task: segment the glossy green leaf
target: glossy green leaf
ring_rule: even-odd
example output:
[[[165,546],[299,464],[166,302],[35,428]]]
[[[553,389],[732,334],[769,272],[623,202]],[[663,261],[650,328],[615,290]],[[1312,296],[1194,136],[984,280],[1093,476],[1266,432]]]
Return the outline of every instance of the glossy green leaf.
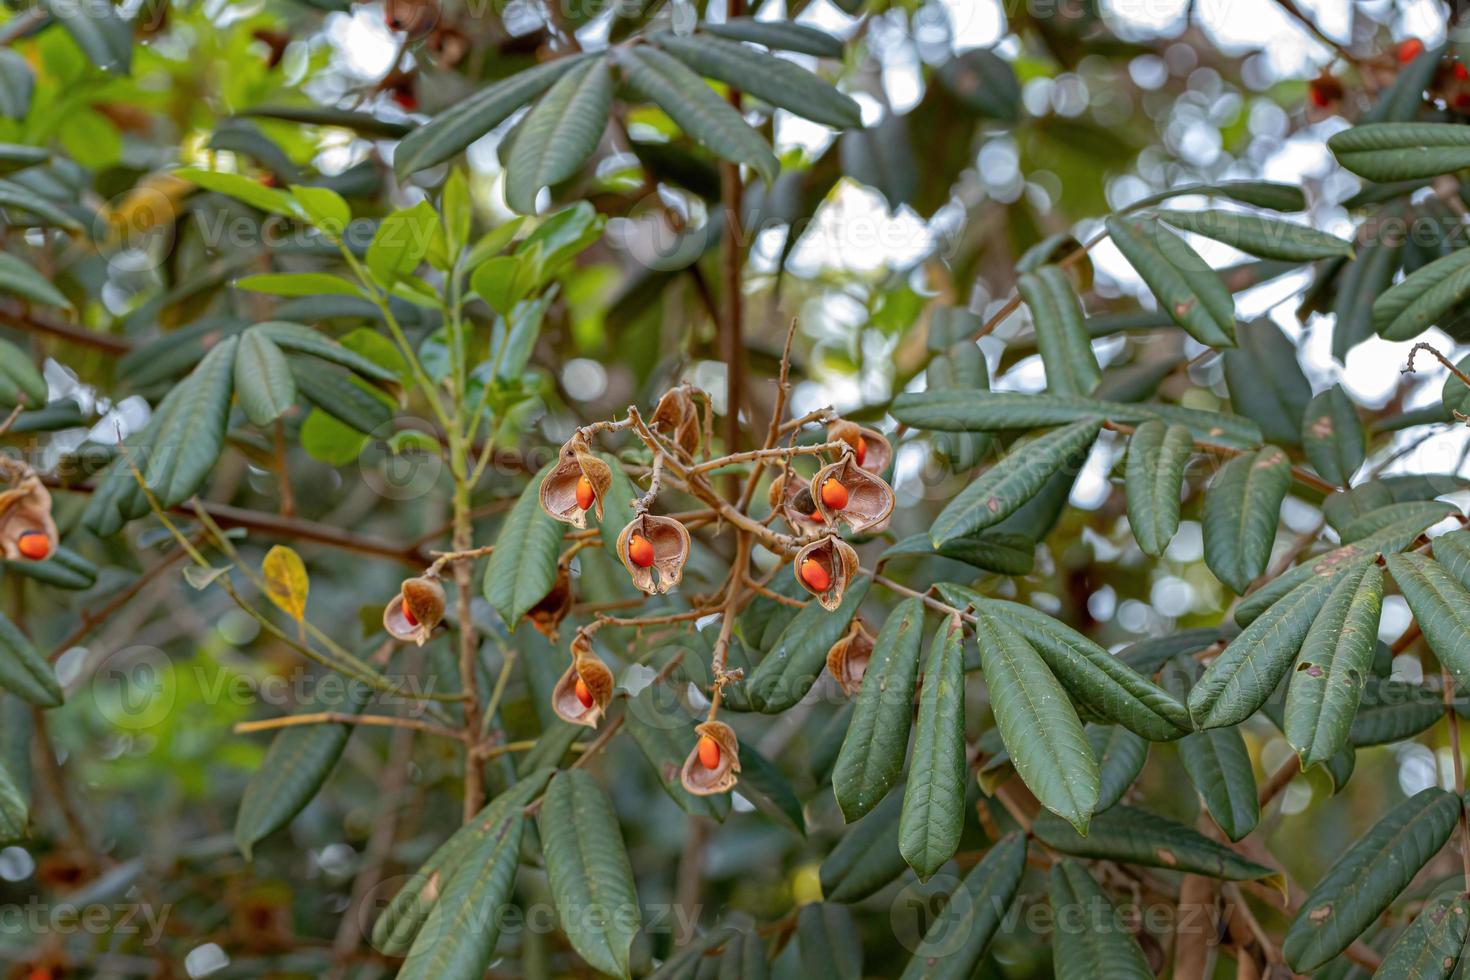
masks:
[[[784,628],[772,648],[742,685],[754,710],[774,715],[789,709],[805,696],[825,668],[827,654],[831,647],[846,631],[867,593],[870,581],[867,577],[856,577],[848,586],[840,607],[831,613],[810,601]]]
[[[932,640],[923,670],[912,757],[899,828],[899,848],[905,859],[923,881],[933,875],[957,850],[964,822],[966,785],[965,710],[965,678],[963,662],[963,630],[959,617],[951,617]]]
[[[848,730],[830,780],[845,821],[851,824],[874,808],[901,777],[907,752],[923,630],[924,604],[918,597],[904,600],[890,613],[878,635],[863,681]]]
[[[750,17],[736,17],[721,23],[705,23],[700,25],[700,31],[733,40],[757,43],[773,49],[787,50],[818,57],[841,58],[845,52],[843,42],[830,34],[804,24],[785,21],[760,20]]]
[[[1387,340],[1401,341],[1413,339],[1431,327],[1445,322],[1459,311],[1470,292],[1470,249],[1460,248],[1411,272],[1405,278],[1382,293],[1373,301],[1371,322],[1374,330]]]
[[[1094,390],[1101,379],[1101,373],[1083,319],[1082,310],[1066,273],[1056,266],[1045,266],[1036,271],[1023,274],[1018,281],[1019,294],[1030,312],[1038,350],[1046,371],[1048,390],[1059,394],[1085,396]]]
[[[1455,969],[1462,957],[1470,923],[1470,895],[1443,895],[1423,907],[1412,923],[1403,931],[1391,947],[1373,976],[1378,980],[1446,980],[1455,974]]]
[[[542,509],[539,494],[540,484],[553,466],[553,462],[545,467],[531,479],[502,524],[485,571],[483,589],[485,597],[500,615],[507,629],[514,631],[527,611],[544,597],[555,584],[557,564],[562,542],[562,525]]]
[[[1334,134],[1326,143],[1343,167],[1367,179],[1380,182],[1402,181],[1435,176],[1470,166],[1470,135],[1459,125],[1409,122],[1385,122],[1360,125]]]
[[[1084,838],[1062,819],[1049,813],[1040,814],[1034,824],[1035,837],[1042,843],[1064,854],[1093,859],[1108,860],[1197,874],[1225,880],[1262,880],[1275,886],[1282,886],[1285,880],[1280,872],[1248,860],[1232,849],[1182,824],[1147,811],[1121,804],[1095,815]]]
[[[717,156],[727,161],[749,165],[768,183],[774,180],[779,170],[779,163],[764,139],[744,121],[743,117],[694,72],[669,54],[647,45],[615,49],[615,57],[626,83],[642,97],[658,105],[684,132],[704,145]]]
[[[629,700],[624,722],[642,753],[654,770],[660,784],[668,795],[688,813],[723,820],[731,807],[729,794],[702,796],[689,793],[681,783],[681,770],[696,737],[692,731],[696,721],[681,707],[660,696],[655,685],[651,685]]]
[[[849,903],[863,900],[900,876],[907,866],[899,846],[899,825],[903,804],[903,793],[896,791],[891,793],[867,815],[851,827],[822,862],[819,869],[819,879],[823,895],[829,901]]]
[[[1431,688],[1400,682],[1380,680],[1365,689],[1348,734],[1349,743],[1356,748],[1387,744],[1414,737],[1444,719],[1445,710],[1441,693]]]
[[[162,417],[146,458],[139,458],[134,461],[143,471],[146,483],[163,508],[177,506],[195,494],[213,470],[223,448],[231,401],[237,337],[229,337],[217,344],[179,385],[179,400],[174,411]]]
[[[49,663],[37,651],[27,636],[8,618],[0,613],[0,687],[34,706],[46,708],[60,706],[63,701],[63,692]]]
[[[1108,897],[1083,866],[1072,860],[1061,859],[1051,868],[1049,895],[1056,923],[1052,931],[1052,969],[1055,980],[1093,980],[1105,977],[1111,980],[1150,980],[1155,976],[1136,939]]]
[[[970,871],[950,896],[942,915],[936,916],[922,939],[913,950],[913,955],[901,976],[901,980],[967,980],[974,974],[989,943],[1002,926],[1025,872],[1027,843],[1024,835],[1014,832],[1000,839]]]
[[[1433,542],[1434,559],[1462,585],[1470,590],[1470,528],[1463,528],[1436,537]]]
[[[295,386],[300,395],[327,414],[357,433],[383,433],[394,417],[394,405],[381,393],[343,372],[324,368],[306,359],[292,356],[288,360]]]
[[[252,329],[241,335],[234,365],[234,391],[246,416],[254,425],[268,425],[287,412],[296,401],[296,388],[289,364],[280,348],[266,335]]]
[[[1297,360],[1296,347],[1274,322],[1259,320],[1241,326],[1238,333],[1239,349],[1225,352],[1223,359],[1225,375],[1234,409],[1258,422],[1265,440],[1279,445],[1296,446],[1301,444],[1301,423],[1312,396],[1312,389]]]
[[[443,230],[437,213],[428,201],[421,201],[412,207],[393,211],[382,219],[366,251],[364,262],[373,276],[383,287],[388,288],[411,277],[433,248],[436,238],[442,238]]]
[[[282,190],[267,187],[252,179],[237,174],[186,168],[174,172],[175,176],[187,180],[208,191],[221,194],[246,204],[258,210],[287,217],[296,217],[297,207],[289,194]]]
[[[845,906],[816,901],[802,906],[797,913],[794,941],[802,974],[808,977],[822,977],[834,980],[862,980],[862,943],[851,914]]]
[[[1443,667],[1453,675],[1457,686],[1464,686],[1470,679],[1470,592],[1450,575],[1442,565],[1423,555],[1405,553],[1387,556],[1387,569],[1407,602],[1427,643]]]
[[[1340,256],[1351,257],[1353,250],[1352,243],[1302,224],[1243,212],[1211,210],[1189,211],[1166,211],[1157,212],[1158,217],[1174,227],[1222,242],[1251,255],[1294,262],[1304,262]]]
[[[1097,761],[1099,772],[1099,796],[1096,811],[1100,812],[1118,803],[1140,774],[1147,758],[1149,741],[1120,725],[1091,724],[1086,726],[1085,733]]]
[[[511,207],[522,213],[534,213],[537,194],[542,187],[553,186],[573,175],[594,152],[606,126],[613,93],[613,82],[606,58],[598,57],[583,61],[561,76],[518,125],[507,168],[506,197]]]
[[[1019,509],[1042,489],[1050,477],[1059,471],[1080,471],[1102,426],[1098,419],[1085,419],[1049,432],[1021,445],[1013,446],[1009,454],[974,480],[951,501],[934,521],[929,534],[937,548],[946,542],[995,525]]]
[[[22,402],[34,409],[47,405],[48,388],[43,376],[36,367],[31,356],[9,341],[0,338],[0,406],[11,408]]]
[[[1399,804],[1354,843],[1320,881],[1304,901],[1281,946],[1287,963],[1297,972],[1312,972],[1339,954],[1382,914],[1425,864],[1443,847],[1461,814],[1461,799],[1452,793],[1431,786]]]
[[[1302,440],[1308,459],[1319,474],[1329,482],[1341,486],[1347,486],[1365,459],[1364,433],[1355,405],[1339,385],[1335,385],[1314,397],[1308,405],[1302,420]]]
[[[1299,185],[1268,181],[1246,180],[1235,180],[1209,184],[1185,184],[1157,193],[1130,205],[1129,210],[1139,210],[1151,207],[1169,199],[1187,195],[1219,196],[1257,207],[1286,212],[1304,211],[1307,207],[1304,195]]]
[[[1213,347],[1229,347],[1235,344],[1234,301],[1229,289],[1216,273],[1176,234],[1164,228],[1155,220],[1110,216],[1105,223],[1110,239],[1138,273],[1158,301],[1159,307],[1200,343]]]
[[[71,308],[71,303],[45,276],[21,259],[7,253],[0,253],[0,293],[17,296],[37,304],[67,309]]]
[[[1303,770],[1329,759],[1346,745],[1372,665],[1383,598],[1383,573],[1377,563],[1365,562],[1360,571],[1345,574],[1326,597],[1301,648],[1287,691],[1283,727],[1287,740],[1299,754]]]
[[[1203,799],[1215,823],[1232,841],[1239,841],[1254,829],[1259,818],[1257,790],[1250,756],[1238,728],[1224,727],[1193,733],[1181,739],[1178,746],[1181,761],[1190,780]]]
[[[1206,492],[1202,520],[1205,560],[1212,573],[1238,594],[1243,594],[1251,583],[1265,572],[1275,538],[1282,504],[1292,480],[1290,463],[1284,451],[1274,446],[1266,446],[1257,452],[1236,457],[1224,465]]]
[[[396,381],[396,372],[310,327],[286,321],[270,321],[254,325],[250,331],[263,334],[283,350],[309,355],[342,366],[366,378],[382,381]]]
[[[1162,556],[1179,525],[1182,486],[1185,469],[1193,453],[1193,439],[1188,429],[1180,425],[1168,425],[1157,419],[1146,421],[1139,426],[1129,440],[1125,473],[1126,498],[1129,521],[1134,537],[1143,553],[1155,557]]]
[[[1005,619],[988,612],[980,612],[975,627],[982,668],[996,722],[1017,773],[1042,805],[1085,833],[1100,798],[1098,764],[1067,694],[1028,639]]]

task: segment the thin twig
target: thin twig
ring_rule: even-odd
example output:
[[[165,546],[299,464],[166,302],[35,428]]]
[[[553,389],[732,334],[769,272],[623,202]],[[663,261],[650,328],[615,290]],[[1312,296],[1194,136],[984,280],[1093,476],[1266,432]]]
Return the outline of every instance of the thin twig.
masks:
[[[293,727],[326,724],[346,724],[383,727],[405,728],[457,741],[464,741],[464,735],[457,730],[421,720],[396,716],[357,714],[342,712],[313,712],[234,724],[233,731],[237,735]]]

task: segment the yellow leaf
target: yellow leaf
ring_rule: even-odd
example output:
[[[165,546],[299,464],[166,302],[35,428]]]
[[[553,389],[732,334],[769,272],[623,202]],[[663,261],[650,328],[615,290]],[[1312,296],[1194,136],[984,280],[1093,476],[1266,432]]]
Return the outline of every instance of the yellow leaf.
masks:
[[[262,569],[269,597],[278,607],[300,622],[304,619],[309,587],[309,581],[303,561],[293,549],[280,545],[271,548],[263,560]]]

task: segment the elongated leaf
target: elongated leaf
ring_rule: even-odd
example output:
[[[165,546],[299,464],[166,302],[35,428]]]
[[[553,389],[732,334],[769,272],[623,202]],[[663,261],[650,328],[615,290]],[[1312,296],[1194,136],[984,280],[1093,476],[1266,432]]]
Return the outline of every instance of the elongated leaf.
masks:
[[[393,381],[398,377],[393,371],[312,328],[296,323],[285,321],[270,321],[255,325],[250,331],[264,334],[280,348],[296,353],[305,354],[342,366],[366,378],[381,381]]]
[[[1200,794],[1217,826],[1233,841],[1239,841],[1254,829],[1259,818],[1257,791],[1251,759],[1238,729],[1230,726],[1190,734],[1179,741],[1180,759],[1192,784]]]
[[[728,39],[757,43],[773,49],[787,50],[819,57],[842,58],[844,51],[843,42],[830,34],[803,24],[781,21],[758,20],[750,17],[739,17],[720,23],[700,24],[700,31]]]
[[[1301,423],[1312,396],[1312,390],[1297,360],[1296,348],[1276,324],[1268,320],[1258,320],[1242,326],[1239,331],[1239,349],[1226,352],[1223,358],[1225,374],[1234,409],[1258,422],[1266,440],[1281,445],[1296,446],[1301,444]]]
[[[22,121],[28,114],[35,85],[34,73],[25,58],[9,47],[0,54],[0,117]]]
[[[901,602],[889,616],[877,637],[848,730],[832,774],[833,790],[846,822],[853,823],[873,809],[901,777],[908,745],[923,629],[924,603],[916,597]]]
[[[921,880],[926,880],[956,853],[963,827],[966,785],[963,637],[962,624],[956,615],[942,626],[932,642],[925,663],[915,730],[914,749],[899,828],[899,850]]]
[[[324,412],[359,433],[387,435],[386,428],[393,419],[393,405],[380,393],[343,372],[316,364],[305,358],[293,356],[288,358],[295,386],[301,395]],[[303,428],[303,444],[311,421],[308,417],[307,426]]]
[[[1386,339],[1398,341],[1413,339],[1431,327],[1440,324],[1455,315],[1470,292],[1470,249],[1460,248],[1415,270],[1376,298],[1372,304],[1372,328]]]
[[[971,391],[988,389],[990,385],[986,361],[978,345],[968,340],[962,340],[932,359],[925,369],[926,387],[928,391]],[[936,432],[931,435],[931,442],[936,453],[946,460],[955,472],[967,470],[978,464],[990,447],[992,440],[988,433],[974,433]],[[935,329],[931,324],[931,336]]]
[[[326,273],[303,272],[299,273],[271,273],[247,276],[235,281],[235,288],[285,297],[300,297],[324,295],[354,297],[360,298],[363,294],[356,285],[338,276]]]
[[[1431,786],[1399,804],[1351,847],[1310,893],[1288,931],[1281,949],[1287,962],[1297,972],[1312,972],[1346,949],[1377,918],[1446,842],[1460,815],[1462,801],[1453,794]]]
[[[1426,905],[1395,942],[1374,974],[1378,980],[1446,980],[1453,975],[1462,956],[1470,923],[1470,897],[1463,895],[1445,895]]]
[[[1083,866],[1064,858],[1053,865],[1050,875],[1050,900],[1056,919],[1052,944],[1053,975],[1058,980],[1092,980],[1103,977],[1113,980],[1149,980],[1155,976],[1138,943],[1105,893]]]
[[[1375,678],[1364,690],[1348,734],[1349,745],[1362,747],[1386,744],[1414,737],[1443,719],[1445,711],[1442,694],[1434,689],[1404,682]]]
[[[291,196],[283,190],[267,187],[252,179],[236,174],[185,168],[174,172],[174,176],[191,182],[208,191],[221,194],[244,203],[258,210],[288,217],[297,217],[297,208]]]
[[[1220,639],[1220,630],[1216,627],[1203,627],[1140,641],[1121,650],[1116,654],[1116,658],[1144,676],[1151,676],[1159,671],[1167,661],[1182,654],[1192,654],[1204,650]]]
[[[1125,484],[1129,522],[1135,539],[1144,553],[1157,558],[1163,554],[1179,525],[1182,483],[1185,469],[1193,452],[1193,440],[1188,429],[1180,425],[1166,425],[1162,420],[1148,420],[1139,426],[1130,438],[1125,473]]]
[[[798,912],[795,933],[795,942],[802,974],[811,977],[829,977],[835,980],[862,980],[862,945],[851,913],[844,906],[822,902],[805,904]]]
[[[1039,352],[1046,370],[1048,390],[1061,394],[1085,396],[1094,390],[1101,379],[1101,372],[1092,348],[1079,303],[1065,272],[1055,266],[1046,266],[1033,273],[1022,274],[1018,282],[1018,290],[1031,315]]]
[[[808,603],[782,631],[772,649],[742,685],[754,710],[768,714],[780,713],[795,705],[808,691],[825,668],[827,651],[844,634],[866,595],[870,582],[866,577],[857,577],[849,586],[837,611],[828,612],[815,602]]]
[[[268,425],[287,412],[296,401],[296,388],[289,364],[280,348],[266,335],[252,329],[242,334],[234,365],[235,392],[248,419],[256,425]]]
[[[1100,792],[1098,766],[1077,715],[1065,692],[1025,636],[1004,619],[987,611],[977,614],[976,633],[982,666],[996,722],[1016,771],[1041,804],[1084,833],[1097,806]]]
[[[921,429],[952,432],[989,432],[1059,425],[1095,417],[1135,425],[1153,418],[1186,426],[1196,439],[1243,448],[1256,448],[1263,438],[1254,422],[1239,416],[1153,403],[1122,403],[1048,393],[1037,393],[941,390],[903,393],[895,397],[890,410],[899,422]]]
[[[73,590],[89,589],[96,582],[98,574],[97,567],[83,556],[64,546],[58,546],[57,550],[47,559],[40,561],[26,559],[0,561],[0,568],[6,573],[18,574],[55,587]]]
[[[1239,456],[1227,462],[1207,491],[1202,520],[1206,564],[1219,579],[1239,594],[1243,594],[1252,581],[1264,573],[1275,537],[1282,504],[1292,479],[1290,463],[1282,449],[1268,445],[1256,453]]]
[[[658,105],[686,133],[703,144],[717,156],[731,162],[750,165],[766,182],[773,182],[779,170],[779,164],[769,146],[744,120],[740,114],[718,95],[695,73],[667,53],[647,45],[615,49],[615,57],[625,80],[640,96]]]
[[[1035,565],[1036,542],[1027,536],[995,529],[991,529],[978,534],[951,539],[936,549],[928,534],[921,532],[900,540],[885,551],[881,557],[882,561],[909,556],[938,556],[967,563],[977,568],[1006,575],[1024,575],[1029,573]]]
[[[173,507],[188,499],[201,487],[214,467],[223,448],[232,394],[233,368],[238,338],[230,336],[214,347],[180,385],[181,391],[177,410],[163,419],[151,445],[144,472],[146,482],[163,507]]]
[[[829,901],[849,903],[862,900],[896,879],[905,871],[906,862],[899,848],[899,829],[904,793],[892,791],[883,801],[849,830],[822,862],[819,871],[819,879],[824,897]]]
[[[431,167],[450,158],[477,140],[550,87],[566,72],[578,64],[582,58],[575,56],[549,61],[481,89],[407,135],[399,144],[394,154],[394,169],[400,177]]]
[[[1387,556],[1387,568],[1410,607],[1427,643],[1441,663],[1454,677],[1457,686],[1465,685],[1470,679],[1470,593],[1438,563],[1427,557],[1411,553]]]
[[[63,693],[49,664],[36,650],[29,639],[10,619],[0,613],[0,687],[33,705],[46,708],[62,705]]]
[[[514,209],[523,213],[534,213],[536,195],[542,187],[558,184],[575,173],[595,150],[606,125],[613,92],[613,83],[606,59],[599,57],[581,62],[559,78],[518,126],[507,170],[506,191],[507,201]]]
[[[973,975],[987,946],[1000,927],[1015,897],[1026,867],[1026,839],[1022,834],[1012,832],[996,843],[967,875],[949,898],[943,914],[935,917],[933,923],[913,951],[913,955],[900,980],[966,980]]]
[[[1252,255],[1295,262],[1304,262],[1338,256],[1351,257],[1353,249],[1350,242],[1302,224],[1248,213],[1211,210],[1195,211],[1160,211],[1157,216],[1172,226],[1219,241]]]
[[[1364,433],[1354,404],[1338,384],[1313,397],[1307,407],[1301,426],[1303,446],[1314,469],[1329,482],[1341,486],[1347,486],[1363,462],[1365,455]]]
[[[1364,563],[1361,572],[1346,574],[1328,595],[1303,644],[1287,691],[1283,727],[1287,740],[1299,754],[1303,770],[1331,758],[1346,745],[1372,665],[1383,598],[1383,574],[1376,562]]]
[[[740,758],[742,766],[739,785],[741,794],[764,813],[800,834],[805,835],[806,829],[802,804],[790,782],[777,766],[750,745],[741,746]]]
[[[42,274],[20,259],[7,253],[0,253],[0,292],[20,297],[34,303],[62,308],[70,308],[71,304],[61,292]]]
[[[1119,802],[1141,772],[1147,758],[1149,742],[1121,725],[1105,725],[1093,724],[1086,726],[1085,732],[1098,764],[1100,780],[1097,813],[1105,810]]]
[[[625,723],[642,753],[653,768],[661,785],[669,796],[688,813],[723,820],[731,807],[729,794],[702,796],[689,793],[682,785],[680,773],[692,744],[692,731],[695,721],[683,708],[660,697],[656,685],[651,685],[629,700]]]
[[[1470,529],[1463,528],[1440,536],[1434,539],[1433,550],[1435,560],[1463,586],[1470,590]]]
[[[727,953],[731,947],[740,947],[741,932],[732,927],[726,926],[711,931],[697,938],[694,942],[682,947],[662,963],[657,970],[648,975],[648,980],[696,980],[707,970],[707,957],[721,946],[726,946]],[[756,943],[760,943],[759,936],[755,935]],[[719,965],[723,966],[723,956]],[[764,972],[756,975],[763,977]],[[740,977],[738,972],[733,976]]]
[[[1388,289],[1399,264],[1400,248],[1392,243],[1381,240],[1371,240],[1362,245],[1355,259],[1347,264],[1339,276],[1333,310],[1335,317],[1333,331],[1332,354],[1340,363],[1345,361],[1350,350],[1367,339],[1373,331],[1372,313],[1375,300]]]
[[[111,4],[69,3],[64,0],[42,0],[44,7],[72,38],[91,62],[106,72],[123,75],[130,72],[133,37],[132,25],[122,20],[117,10]]]
[[[931,537],[936,547],[956,538],[993,526],[1018,510],[1041,490],[1051,476],[1059,471],[1079,472],[1101,428],[1101,422],[1096,419],[1085,419],[1047,433],[1021,446],[1013,447],[1009,454],[972,482],[946,506],[931,527]]]
[[[47,384],[30,356],[10,342],[0,339],[0,406],[10,408],[24,401],[32,410],[46,405],[48,394]]]
[[[28,806],[25,792],[13,777],[5,765],[0,764],[0,844],[10,845],[25,840],[28,836]]]
[[[287,727],[276,734],[260,766],[251,776],[241,800],[234,828],[234,840],[243,856],[250,861],[257,843],[286,825],[312,801],[335,767],[355,726],[351,724],[313,724]],[[368,699],[369,690],[362,684],[348,684],[346,704],[315,697],[301,704],[301,713],[308,714],[326,710],[360,713]]]
[[[538,826],[551,888],[561,923],[574,949],[596,970],[619,976],[629,976],[629,949],[642,921],[629,862],[613,806],[591,775],[581,770],[567,770],[552,778],[538,815]]]
[[[1116,861],[1192,873],[1225,880],[1264,880],[1273,885],[1284,885],[1284,878],[1280,872],[1248,860],[1232,849],[1184,825],[1147,811],[1120,804],[1094,816],[1085,838],[1061,819],[1049,813],[1040,814],[1033,825],[1036,838],[1044,844],[1063,853],[1079,857]]]
[[[1457,125],[1407,122],[1385,122],[1360,125],[1333,135],[1327,144],[1342,166],[1370,180],[1381,182],[1403,181],[1435,176],[1470,166],[1470,134]]]
[[[1214,347],[1229,347],[1235,344],[1234,301],[1229,289],[1214,271],[1180,238],[1151,219],[1126,219],[1113,215],[1106,220],[1106,228],[1113,243],[1138,273],[1158,301],[1160,308],[1200,343]]]
[[[549,464],[532,478],[503,522],[492,553],[486,567],[483,589],[485,597],[500,615],[507,628],[513,631],[527,611],[544,597],[554,586],[562,536],[562,525],[540,508],[539,485],[554,464]]]
[[[836,128],[857,128],[862,126],[862,115],[857,103],[815,75],[792,62],[735,42],[706,36],[685,37],[670,33],[660,33],[652,36],[655,43],[703,76],[723,81],[768,103],[813,121]]]

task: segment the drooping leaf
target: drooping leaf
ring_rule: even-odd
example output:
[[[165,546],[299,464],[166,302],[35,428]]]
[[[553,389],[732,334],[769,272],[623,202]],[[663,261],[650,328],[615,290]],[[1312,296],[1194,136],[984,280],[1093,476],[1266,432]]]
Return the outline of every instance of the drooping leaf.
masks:
[[[1457,686],[1466,684],[1470,679],[1470,593],[1437,562],[1423,555],[1406,553],[1387,556],[1387,569],[1407,602],[1426,642],[1442,665],[1453,675]]]
[[[288,411],[296,400],[296,388],[289,364],[283,352],[267,335],[252,329],[242,333],[234,365],[234,382],[235,392],[247,417],[252,423],[262,426],[269,425]]]
[[[46,405],[48,390],[46,382],[30,356],[9,341],[0,339],[0,406],[9,409],[22,402],[33,409],[40,408]]]
[[[147,457],[136,461],[143,470],[146,483],[163,508],[173,507],[185,501],[199,489],[213,470],[223,448],[232,394],[234,360],[239,337],[229,337],[217,344],[179,386],[179,400],[174,411],[161,418]]]
[[[1290,463],[1284,451],[1274,446],[1267,446],[1255,453],[1237,456],[1224,465],[1206,493],[1202,518],[1205,560],[1211,571],[1238,594],[1243,594],[1251,582],[1265,572],[1275,538],[1282,504],[1292,480]]]
[[[1239,841],[1254,829],[1259,819],[1256,785],[1250,755],[1237,727],[1211,729],[1187,735],[1179,741],[1180,759],[1192,784],[1200,794],[1217,826],[1233,841]]]
[[[1110,216],[1105,223],[1110,239],[1138,273],[1158,301],[1160,308],[1200,343],[1214,347],[1232,347],[1235,342],[1234,300],[1228,288],[1215,272],[1176,234],[1164,228],[1156,220]]]
[[[1409,122],[1383,122],[1359,125],[1335,134],[1326,143],[1343,167],[1367,179],[1380,182],[1402,181],[1435,176],[1470,166],[1470,134],[1457,125]]]
[[[1149,741],[1120,725],[1091,724],[1086,726],[1085,733],[1098,764],[1100,780],[1099,798],[1096,810],[1100,812],[1118,803],[1137,778],[1147,759]]]
[[[1049,897],[1058,925],[1053,930],[1052,949],[1053,973],[1057,980],[1092,980],[1103,976],[1113,980],[1149,980],[1155,976],[1138,943],[1107,896],[1083,866],[1072,860],[1062,859],[1053,865],[1050,875]]]
[[[15,180],[0,179],[0,208],[9,211],[19,211],[32,217],[24,223],[59,228],[72,232],[83,231],[83,224],[67,210],[48,197],[37,193],[19,181],[26,175],[20,173]],[[0,216],[0,224],[8,223]]]
[[[837,611],[829,612],[811,601],[783,629],[774,646],[742,684],[754,710],[768,714],[780,713],[795,705],[807,692],[825,668],[827,653],[835,642],[844,634],[866,595],[870,582],[866,577],[857,577],[849,586]]]
[[[534,213],[536,195],[542,187],[555,185],[573,175],[593,153],[607,124],[613,89],[612,79],[606,59],[598,57],[583,61],[561,76],[545,95],[541,97],[518,126],[507,169],[506,188],[507,202],[520,213]]]
[[[686,812],[722,820],[730,812],[730,794],[702,796],[689,793],[681,784],[681,769],[695,739],[693,728],[696,722],[681,706],[660,695],[657,685],[650,685],[628,701],[625,723],[642,753],[654,770],[662,788]]]
[[[304,621],[309,590],[309,579],[304,563],[296,551],[286,545],[275,545],[267,553],[262,562],[262,574],[266,587],[267,598],[298,622]]]
[[[1026,837],[1013,831],[996,843],[965,877],[949,898],[943,914],[935,917],[933,923],[913,951],[913,955],[901,976],[901,980],[966,980],[973,975],[989,943],[1001,926],[1014,899],[1026,868]]]
[[[905,788],[899,831],[899,850],[921,880],[927,880],[957,851],[965,813],[966,771],[963,646],[963,632],[959,617],[951,617],[933,638],[924,666],[909,779]]]
[[[1333,308],[1334,317],[1332,354],[1340,362],[1345,362],[1350,351],[1373,333],[1372,316],[1374,302],[1390,285],[1399,262],[1400,248],[1391,242],[1375,239],[1361,245],[1355,259],[1345,265],[1339,276]]]
[[[835,980],[862,980],[862,944],[850,911],[845,906],[823,902],[814,902],[802,906],[798,912],[794,940],[802,973],[807,976],[831,977]]]
[[[0,55],[0,117],[21,121],[29,114],[35,83],[34,73],[24,57],[11,48],[6,48]]]
[[[819,879],[824,897],[829,901],[850,903],[863,900],[900,876],[906,869],[905,859],[899,848],[899,825],[903,803],[903,792],[893,791],[869,813],[850,828],[823,861],[819,869]]]
[[[923,628],[924,604],[918,597],[904,600],[891,613],[878,634],[848,730],[831,776],[833,790],[846,822],[853,823],[873,809],[902,776],[913,711],[914,687],[918,670]]]
[[[757,43],[773,49],[787,50],[823,58],[842,58],[844,51],[843,42],[830,34],[804,24],[782,21],[759,20],[751,17],[736,17],[721,23],[704,23],[699,26],[701,31],[728,39]]]
[[[1346,487],[1363,462],[1365,454],[1364,435],[1356,407],[1340,385],[1334,385],[1313,398],[1306,408],[1301,427],[1303,446],[1313,467],[1327,482]]]
[[[1312,396],[1312,390],[1297,360],[1296,348],[1275,323],[1268,320],[1258,320],[1241,326],[1238,334],[1239,348],[1226,352],[1223,358],[1225,375],[1234,408],[1257,422],[1266,440],[1280,445],[1297,446],[1301,444],[1301,423]]]
[[[1306,225],[1249,213],[1212,210],[1190,211],[1165,211],[1156,212],[1162,220],[1175,227],[1219,241],[1252,255],[1295,262],[1305,262],[1337,256],[1351,257],[1352,243]]]
[[[1023,274],[1018,281],[1018,291],[1030,312],[1039,352],[1046,370],[1048,390],[1059,394],[1083,396],[1090,394],[1101,380],[1101,374],[1083,319],[1082,311],[1066,273],[1056,266],[1045,266],[1035,272]]]
[[[1431,786],[1397,805],[1352,846],[1312,890],[1289,929],[1281,948],[1287,962],[1297,972],[1312,972],[1336,956],[1372,924],[1424,866],[1444,846],[1461,813],[1461,800],[1455,794]]]
[[[0,613],[0,687],[33,705],[45,708],[60,706],[63,701],[63,694],[50,665],[36,650],[27,636],[8,618]]]
[[[555,583],[562,538],[562,525],[543,510],[540,504],[539,490],[541,482],[554,464],[549,464],[532,478],[503,522],[486,568],[483,589],[485,597],[500,615],[507,628],[513,631],[525,613],[548,593]]]
[[[1462,957],[1470,921],[1470,895],[1443,895],[1423,907],[1412,923],[1400,934],[1373,975],[1380,980],[1446,980],[1455,974],[1455,969]]]
[[[1440,325],[1462,308],[1463,301],[1470,295],[1470,249],[1460,248],[1413,271],[1402,280],[1377,296],[1372,305],[1371,323],[1374,330],[1387,340],[1401,341],[1413,339],[1432,326]]]
[[[1193,452],[1193,440],[1188,429],[1180,425],[1168,425],[1157,419],[1146,421],[1138,427],[1129,440],[1125,477],[1126,494],[1129,522],[1135,539],[1143,552],[1154,557],[1161,557],[1179,526],[1182,483],[1185,469]]]
[[[742,767],[739,784],[739,792],[760,811],[800,834],[805,835],[806,829],[802,804],[790,782],[777,766],[752,746],[741,746],[740,756]]]

